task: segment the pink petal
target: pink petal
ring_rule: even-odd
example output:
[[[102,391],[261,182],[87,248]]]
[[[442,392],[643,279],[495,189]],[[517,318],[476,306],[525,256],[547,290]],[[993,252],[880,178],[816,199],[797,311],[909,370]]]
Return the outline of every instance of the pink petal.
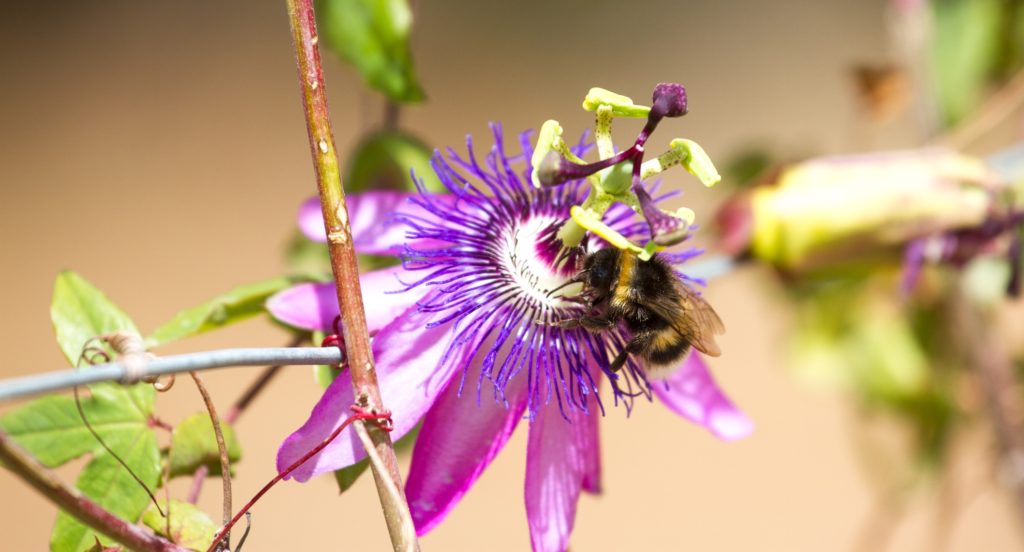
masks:
[[[305,329],[333,332],[333,322],[339,311],[334,283],[306,283],[289,288],[272,296],[267,302],[267,308],[275,318],[292,326]],[[426,285],[395,293],[404,287],[398,278],[402,271],[402,267],[392,267],[366,273],[359,277],[369,331],[379,330],[394,320],[425,295],[429,289]]]
[[[372,342],[381,394],[385,406],[391,408],[394,427],[392,438],[396,440],[413,428],[421,419],[450,378],[451,368],[441,370],[439,364],[450,340],[451,327],[446,325],[426,330],[429,314],[420,313],[414,305],[392,323],[382,329]],[[351,414],[350,407],[354,402],[350,377],[347,370],[329,386],[304,425],[286,439],[278,451],[277,470],[282,471],[317,445]],[[299,481],[305,481],[316,475],[351,465],[365,457],[365,452],[354,433],[348,427],[328,446],[290,475]],[[445,366],[461,366],[464,360],[460,355],[461,351]]]
[[[525,500],[532,545],[534,552],[561,552],[566,550],[574,523],[577,504],[584,480],[592,469],[592,448],[590,427],[599,415],[599,410],[592,408],[589,414],[576,410],[570,412],[566,406],[568,421],[562,418],[558,404],[553,402],[538,410],[537,417],[530,426],[527,453],[527,464],[525,484]]]
[[[406,244],[423,250],[442,246],[443,242],[421,239],[414,240],[406,236],[413,229],[401,221],[391,219],[393,214],[400,213],[405,216],[432,219],[436,217],[408,199],[420,195],[413,192],[368,191],[348,195],[346,201],[354,246],[359,253],[389,255],[398,254]],[[314,241],[327,242],[319,198],[311,198],[302,204],[299,213],[299,227],[305,235]],[[455,204],[453,196],[434,194],[432,200]]]
[[[322,243],[327,242],[322,210],[319,197],[314,196],[308,199],[301,204],[298,215],[298,224],[301,231],[305,236],[311,240]]]
[[[582,484],[583,490],[593,494],[601,494],[601,457],[599,437],[599,423],[600,416],[595,401],[590,401],[593,406],[590,415],[584,416],[584,420],[580,422],[583,426],[579,436],[582,440],[580,445],[585,460]]]
[[[704,426],[716,436],[727,441],[741,439],[751,434],[754,426],[751,420],[737,408],[719,388],[700,355],[692,352],[685,361],[681,369],[663,381],[654,381],[651,385],[655,395],[673,411],[697,424]]]
[[[476,382],[484,355],[479,355],[468,371],[464,388],[459,397],[460,376],[454,378],[427,414],[416,442],[406,489],[411,512],[419,535],[426,534],[442,521],[508,441],[521,417],[526,405],[526,377],[513,378],[506,387],[505,397],[507,405],[497,403],[492,396],[491,386],[485,382],[478,404]]]

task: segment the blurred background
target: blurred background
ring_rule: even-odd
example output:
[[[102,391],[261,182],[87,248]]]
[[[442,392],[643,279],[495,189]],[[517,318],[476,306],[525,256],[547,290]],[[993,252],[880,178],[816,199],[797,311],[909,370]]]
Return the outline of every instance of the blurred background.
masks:
[[[48,311],[54,278],[60,269],[73,268],[103,290],[147,333],[178,311],[240,284],[282,275],[298,205],[315,191],[284,2],[7,2],[0,23],[0,252],[4,262],[1,378],[63,368],[67,364],[54,342]],[[417,0],[412,45],[416,70],[428,100],[401,110],[401,126],[433,147],[463,147],[466,132],[485,143],[489,120],[514,133],[557,118],[571,137],[593,125],[579,104],[590,86],[601,86],[646,103],[654,83],[674,80],[688,87],[690,114],[665,123],[657,141],[679,135],[699,142],[722,169],[745,153],[782,161],[833,153],[920,146],[961,114],[933,109],[942,100],[914,88],[915,27],[900,18],[918,3],[865,0],[697,1],[428,2]],[[725,444],[658,406],[610,410],[602,425],[603,495],[582,497],[572,541],[572,550],[1020,550],[1024,543],[1012,494],[999,484],[996,438],[983,418],[960,427],[937,466],[908,484],[902,474],[915,456],[901,424],[872,418],[859,395],[839,386],[811,386],[793,373],[791,343],[798,316],[774,270],[756,263],[714,281],[705,292],[727,325],[722,357],[710,364],[721,385],[758,426],[752,438]],[[390,546],[369,477],[339,498],[335,481],[325,477],[306,484],[280,484],[256,506],[246,551],[328,548],[384,550]],[[424,550],[525,550],[530,547],[523,503],[525,431],[524,426],[442,525],[422,540]],[[235,425],[245,454],[233,483],[238,504],[275,475],[273,458],[279,442],[305,420],[321,391],[307,367],[287,368]],[[363,84],[356,71],[324,51],[327,88],[339,153],[349,151],[385,118],[385,102]],[[6,550],[39,550],[47,546],[56,509],[8,473],[0,471],[0,529]],[[289,335],[261,318],[166,347],[163,354],[238,346],[281,346]],[[669,173],[666,185],[685,190],[685,203],[706,223],[733,189],[705,189],[681,171]],[[1013,143],[1022,121],[1009,109],[985,134],[960,143],[969,154],[987,155]],[[215,400],[227,407],[255,376],[258,369],[229,369],[205,375]],[[181,383],[157,402],[160,418],[176,420],[203,407],[195,391]],[[219,479],[205,486],[199,506],[214,515],[220,509]],[[983,104],[999,78],[982,85],[964,114]],[[1015,2],[981,2],[1004,16]],[[171,493],[183,498],[189,481],[175,480]],[[58,470],[70,482],[82,461]],[[618,124],[618,140],[633,133],[630,121]]]

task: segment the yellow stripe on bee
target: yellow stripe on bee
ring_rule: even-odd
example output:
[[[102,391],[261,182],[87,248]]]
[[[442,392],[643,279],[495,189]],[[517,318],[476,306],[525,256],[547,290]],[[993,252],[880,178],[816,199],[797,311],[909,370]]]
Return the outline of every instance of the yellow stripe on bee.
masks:
[[[635,261],[635,257],[623,251],[620,255],[619,273],[617,284],[614,293],[614,299],[624,303],[629,301],[630,285]]]
[[[652,350],[664,351],[676,346],[679,344],[681,338],[673,328],[667,328],[658,332],[655,337],[652,344]]]

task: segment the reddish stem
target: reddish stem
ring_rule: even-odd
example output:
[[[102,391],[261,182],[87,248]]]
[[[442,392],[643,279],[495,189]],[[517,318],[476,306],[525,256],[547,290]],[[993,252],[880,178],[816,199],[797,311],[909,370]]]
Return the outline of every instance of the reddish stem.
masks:
[[[214,552],[223,537],[229,533],[231,529],[251,508],[261,497],[280,481],[288,476],[305,462],[317,454],[333,441],[337,436],[353,422],[357,420],[385,420],[390,419],[390,413],[378,414],[362,411],[358,411],[349,417],[340,425],[323,441],[277,475],[260,489],[224,527],[220,530],[206,552]]]
[[[146,530],[118,517],[83,495],[75,489],[65,486],[53,473],[46,469],[4,433],[0,431],[0,458],[8,469],[25,481],[61,509],[86,525],[132,550],[160,552],[187,552],[183,548]]]
[[[365,318],[357,263],[328,111],[322,68],[317,44],[318,38],[312,0],[286,0],[299,76],[311,153],[313,160],[342,321],[343,338],[356,401],[368,410],[380,412],[385,410],[378,386]],[[373,472],[392,543],[398,551],[417,547],[415,542],[405,542],[402,511],[407,508],[397,461],[390,438],[386,432],[371,427],[369,433],[377,454],[387,469],[387,473]],[[380,478],[390,478],[399,496],[393,496]]]

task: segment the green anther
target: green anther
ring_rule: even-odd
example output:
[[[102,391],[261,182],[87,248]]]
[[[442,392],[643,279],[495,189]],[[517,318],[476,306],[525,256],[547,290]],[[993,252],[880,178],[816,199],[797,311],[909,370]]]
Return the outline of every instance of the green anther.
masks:
[[[659,246],[653,241],[649,241],[644,247],[642,251],[638,253],[638,257],[643,261],[649,261],[655,253],[664,249],[663,247]]]
[[[649,177],[660,173],[680,163],[688,154],[681,149],[670,149],[656,158],[644,162],[641,166],[641,178],[645,179]]]
[[[557,150],[557,142],[565,143],[562,137],[563,129],[557,121],[553,120],[549,120],[544,122],[540,130],[537,143],[531,158],[531,162],[533,169],[531,175],[531,181],[536,188],[540,188],[541,184],[538,177],[538,171],[542,161],[549,152],[553,150]]]
[[[686,221],[688,226],[692,226],[695,220],[695,212],[691,209],[684,207],[680,207],[673,213],[669,213],[670,215],[680,219]]]
[[[613,117],[613,111],[611,107],[607,105],[600,105],[596,110],[595,135],[595,141],[598,153],[600,159],[606,159],[612,157],[615,153],[614,145],[611,134],[611,129]]]
[[[630,98],[598,87],[595,87],[590,89],[583,102],[583,108],[588,111],[595,111],[601,106],[605,105],[611,107],[613,115],[619,117],[646,118],[650,110],[648,106],[635,105]]]
[[[573,220],[582,227],[594,234],[602,238],[613,246],[619,249],[632,251],[639,256],[642,260],[649,260],[652,253],[635,244],[618,232],[604,224],[601,219],[601,215],[579,206],[572,206],[570,213]]]
[[[707,187],[711,187],[721,181],[721,177],[706,152],[695,142],[685,139],[674,139],[670,144],[671,149],[680,151],[683,155],[680,161],[683,167],[689,172],[696,177]]]

